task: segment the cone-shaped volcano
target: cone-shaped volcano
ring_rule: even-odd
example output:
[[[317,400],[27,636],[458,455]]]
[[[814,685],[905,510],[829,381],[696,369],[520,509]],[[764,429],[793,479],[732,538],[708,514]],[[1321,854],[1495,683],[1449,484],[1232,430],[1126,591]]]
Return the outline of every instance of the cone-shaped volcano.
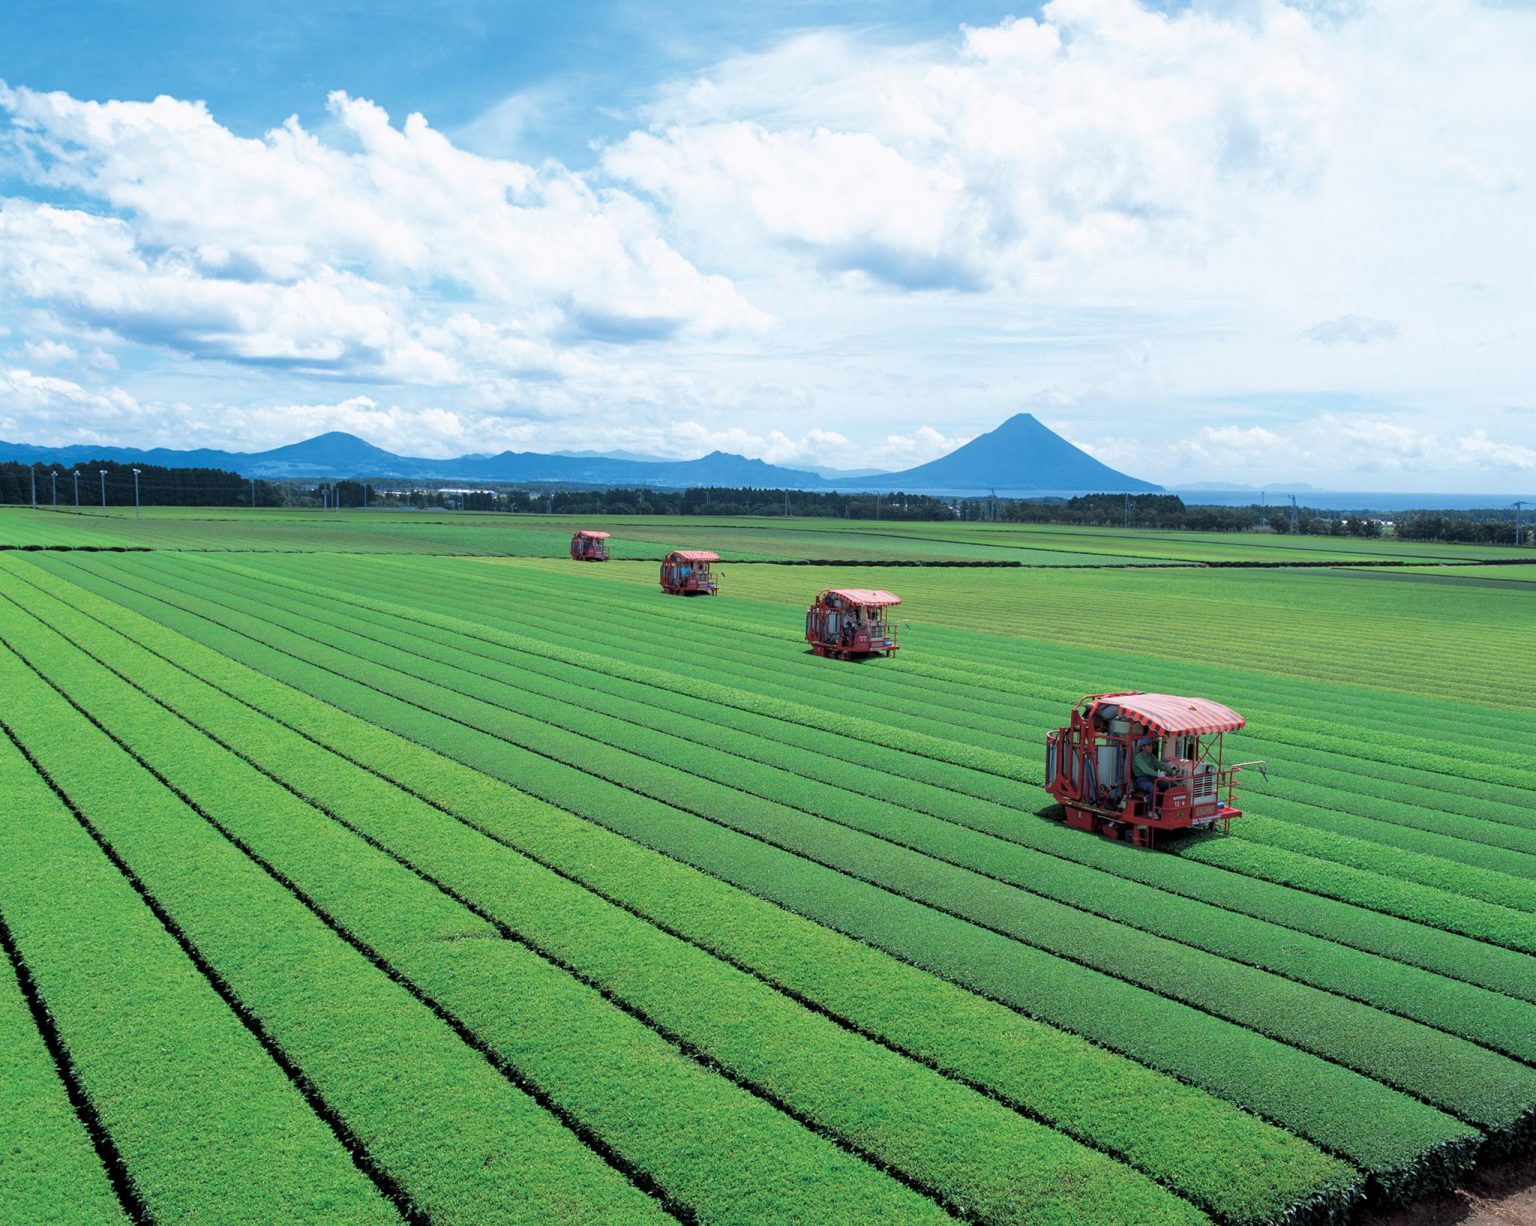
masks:
[[[1157,492],[1161,487],[1116,471],[1060,437],[1028,413],[1018,413],[993,430],[974,439],[948,455],[912,469],[837,484],[848,487],[877,488],[910,492],[983,493],[993,489],[1000,495],[1030,492]]]

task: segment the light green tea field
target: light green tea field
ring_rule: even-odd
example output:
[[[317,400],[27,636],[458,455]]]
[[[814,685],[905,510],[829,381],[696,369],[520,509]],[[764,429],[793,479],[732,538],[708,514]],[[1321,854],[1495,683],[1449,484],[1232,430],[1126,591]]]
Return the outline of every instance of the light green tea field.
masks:
[[[639,518],[599,524],[491,515],[207,511],[82,517],[1,509],[0,532],[0,1205],[19,1222],[794,1222],[1293,1223],[1346,1219],[1364,1205],[1410,1201],[1536,1142],[1536,576],[1531,552],[1343,540],[949,524]],[[1205,695],[1247,716],[1228,748],[1267,767],[1249,771],[1232,830],[1145,851],[1060,826],[1042,787],[1045,736],[1085,693],[1128,689]],[[863,664],[814,657],[802,639],[804,606],[832,585],[888,588],[900,595],[901,651]],[[676,545],[720,551],[720,595],[685,601],[657,589],[655,559]],[[575,525],[615,531],[615,561],[589,566],[561,556]]]

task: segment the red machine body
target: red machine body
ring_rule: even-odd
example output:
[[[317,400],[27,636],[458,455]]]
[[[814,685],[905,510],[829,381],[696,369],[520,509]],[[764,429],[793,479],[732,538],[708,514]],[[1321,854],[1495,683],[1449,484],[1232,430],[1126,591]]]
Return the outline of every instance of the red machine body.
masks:
[[[611,534],[605,531],[579,530],[571,537],[570,553],[573,560],[600,562],[610,560],[607,543]]]
[[[901,603],[900,598],[886,591],[866,589],[829,589],[821,593],[806,613],[806,639],[816,655],[847,659],[877,655],[891,656],[898,649],[896,624],[887,618],[886,610]]]
[[[1242,815],[1234,805],[1236,774],[1245,766],[1264,766],[1256,761],[1223,766],[1223,734],[1245,727],[1245,718],[1231,709],[1207,699],[1137,692],[1121,692],[1086,696],[1074,707],[1069,724],[1048,734],[1045,786],[1064,808],[1066,825],[1153,848],[1159,832],[1218,828],[1225,832],[1231,819]],[[1132,765],[1139,750],[1149,750],[1158,760],[1158,775],[1144,774],[1139,787]]]
[[[710,565],[720,560],[717,554],[704,550],[674,550],[667,555],[660,567],[660,587],[669,594],[689,596],[718,594],[718,583]]]

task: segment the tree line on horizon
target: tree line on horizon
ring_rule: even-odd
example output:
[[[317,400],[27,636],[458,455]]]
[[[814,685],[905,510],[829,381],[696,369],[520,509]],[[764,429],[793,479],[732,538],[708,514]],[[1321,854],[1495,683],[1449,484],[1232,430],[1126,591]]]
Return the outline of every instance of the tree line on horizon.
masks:
[[[135,505],[135,468],[138,472],[138,495],[142,505],[206,507],[283,507],[283,490],[272,483],[213,468],[175,468],[143,464],[131,465],[109,460],[92,460],[78,465],[44,464],[29,465],[12,461],[0,462],[0,503],[46,506],[75,507],[77,489],[80,508],[122,507]]]
[[[134,467],[138,468],[138,498],[144,506],[350,509],[380,507],[574,515],[785,516],[873,520],[1031,523],[1199,531],[1270,531],[1325,536],[1381,537],[1389,528],[1398,539],[1494,545],[1515,544],[1516,521],[1485,510],[1406,512],[1389,521],[1365,512],[1334,512],[1302,507],[1295,511],[1275,507],[1190,505],[1174,494],[1090,494],[1067,498],[946,497],[900,493],[849,493],[703,486],[677,490],[642,487],[595,488],[513,487],[471,489],[378,481],[251,478],[214,468],[177,468],[94,460],[72,466],[0,462],[0,504],[73,508],[78,494],[81,510],[135,505]],[[1536,533],[1527,529],[1522,539],[1529,544]]]
[[[1512,519],[1485,519],[1476,512],[1450,512],[1418,513],[1396,520],[1395,536],[1405,540],[1496,545],[1512,545],[1516,543],[1516,522]],[[1522,545],[1536,545],[1536,534],[1532,524],[1535,514],[1524,521],[1520,534]]]

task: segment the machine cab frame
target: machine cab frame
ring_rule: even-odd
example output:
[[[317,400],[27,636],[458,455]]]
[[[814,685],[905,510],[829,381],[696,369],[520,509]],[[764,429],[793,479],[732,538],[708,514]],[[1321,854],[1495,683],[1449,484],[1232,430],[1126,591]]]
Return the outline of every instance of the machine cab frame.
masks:
[[[1138,846],[1154,847],[1158,833],[1186,829],[1226,831],[1231,820],[1242,815],[1235,806],[1237,773],[1246,766],[1263,766],[1255,761],[1224,765],[1224,734],[1245,727],[1244,716],[1208,699],[1131,691],[1084,696],[1074,708],[1069,723],[1047,735],[1045,786],[1063,807],[1067,826],[1126,840]],[[1162,777],[1143,774],[1140,787],[1133,766],[1138,751],[1148,749],[1157,757]]]
[[[892,656],[898,649],[896,622],[887,617],[887,610],[901,603],[900,598],[889,592],[869,589],[828,589],[821,593],[806,613],[806,639],[815,655],[847,659],[877,655]]]
[[[721,560],[715,552],[704,550],[672,550],[661,563],[659,580],[661,588],[669,594],[687,596],[718,594],[718,581],[712,570],[712,564]]]
[[[570,554],[572,560],[602,562],[609,560],[609,552],[607,543],[611,536],[609,532],[597,530],[579,530],[571,537]]]

